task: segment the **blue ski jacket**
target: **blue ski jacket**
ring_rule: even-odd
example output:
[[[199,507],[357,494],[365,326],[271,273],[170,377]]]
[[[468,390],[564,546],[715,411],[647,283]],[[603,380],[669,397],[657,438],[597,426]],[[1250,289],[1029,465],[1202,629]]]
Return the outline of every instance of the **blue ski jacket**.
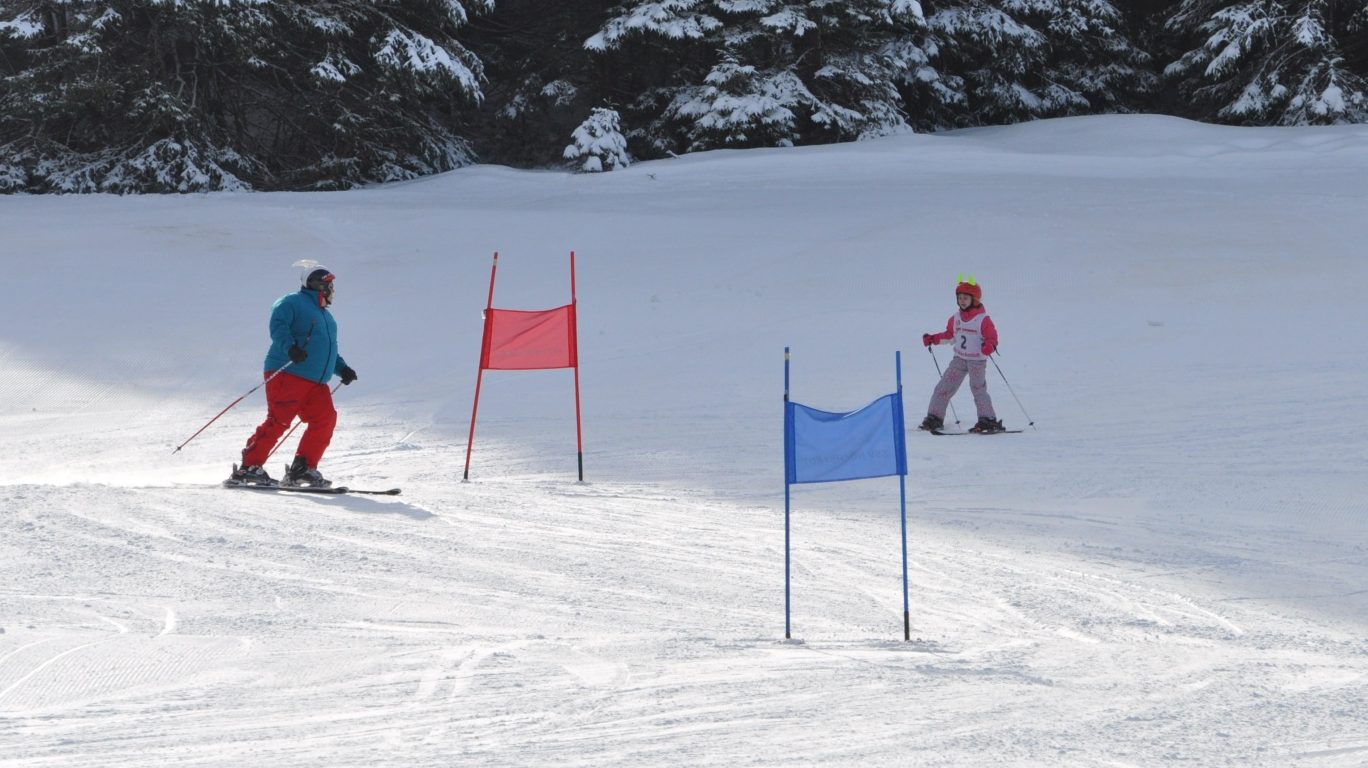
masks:
[[[269,323],[271,345],[265,357],[264,370],[271,373],[289,362],[288,349],[296,344],[307,351],[307,358],[304,362],[291,365],[284,373],[325,384],[346,365],[338,350],[336,321],[326,306],[320,306],[319,291],[302,288],[297,292],[283,296],[273,305]]]

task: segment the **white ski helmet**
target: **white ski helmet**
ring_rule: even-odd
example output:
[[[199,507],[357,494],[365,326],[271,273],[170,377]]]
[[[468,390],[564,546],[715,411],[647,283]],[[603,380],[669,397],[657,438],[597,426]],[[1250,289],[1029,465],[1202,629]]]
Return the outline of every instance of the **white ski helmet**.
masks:
[[[321,306],[331,305],[333,296],[335,275],[327,268],[311,260],[307,260],[296,264],[303,267],[300,276],[301,289],[315,290],[319,292]]]
[[[313,264],[304,267],[300,274],[300,286],[303,288],[308,288],[316,290],[320,289],[323,282],[331,282],[334,276],[330,270],[321,264]]]

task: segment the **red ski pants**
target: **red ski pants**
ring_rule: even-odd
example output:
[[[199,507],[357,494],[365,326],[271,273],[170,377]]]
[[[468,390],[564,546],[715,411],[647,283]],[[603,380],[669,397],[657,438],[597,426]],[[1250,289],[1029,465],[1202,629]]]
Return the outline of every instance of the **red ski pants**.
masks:
[[[298,447],[296,454],[304,457],[309,467],[316,468],[329,444],[335,428],[337,415],[333,404],[331,392],[328,385],[283,373],[266,383],[266,396],[268,403],[268,415],[248,441],[243,451],[243,467],[263,464],[281,436],[287,431],[296,416],[307,425]]]

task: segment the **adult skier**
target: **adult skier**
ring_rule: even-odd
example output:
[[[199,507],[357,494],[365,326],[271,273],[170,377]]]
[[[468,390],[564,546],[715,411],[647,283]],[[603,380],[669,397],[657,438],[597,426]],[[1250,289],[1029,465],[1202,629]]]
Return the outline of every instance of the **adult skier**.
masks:
[[[333,434],[337,416],[328,384],[334,375],[339,376],[343,385],[357,380],[357,374],[338,353],[337,324],[329,309],[333,302],[335,275],[322,265],[312,264],[302,269],[299,291],[283,296],[274,303],[269,320],[271,343],[265,358],[266,395],[269,413],[244,446],[241,465],[235,465],[230,479],[237,482],[270,485],[274,482],[262,465],[296,416],[307,425],[296,454],[280,482],[280,486],[326,488],[332,485],[317,469]]]
[[[940,431],[944,425],[944,416],[951,397],[957,392],[967,374],[978,415],[977,423],[968,431],[989,434],[1004,431],[1004,425],[996,417],[986,383],[986,366],[988,358],[998,347],[997,330],[981,301],[981,288],[971,275],[967,281],[961,279],[955,289],[958,311],[950,316],[944,332],[923,334],[923,345],[951,343],[954,348],[954,356],[934,390],[928,408],[928,414],[918,428],[929,431]]]

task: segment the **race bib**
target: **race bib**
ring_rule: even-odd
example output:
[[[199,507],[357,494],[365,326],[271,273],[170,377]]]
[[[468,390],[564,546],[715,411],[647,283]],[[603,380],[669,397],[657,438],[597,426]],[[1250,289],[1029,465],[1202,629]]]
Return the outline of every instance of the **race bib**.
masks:
[[[987,360],[986,356],[982,353],[983,341],[981,329],[982,323],[988,314],[982,313],[968,321],[961,321],[959,314],[955,316],[953,345],[955,356],[965,360],[978,361]]]

